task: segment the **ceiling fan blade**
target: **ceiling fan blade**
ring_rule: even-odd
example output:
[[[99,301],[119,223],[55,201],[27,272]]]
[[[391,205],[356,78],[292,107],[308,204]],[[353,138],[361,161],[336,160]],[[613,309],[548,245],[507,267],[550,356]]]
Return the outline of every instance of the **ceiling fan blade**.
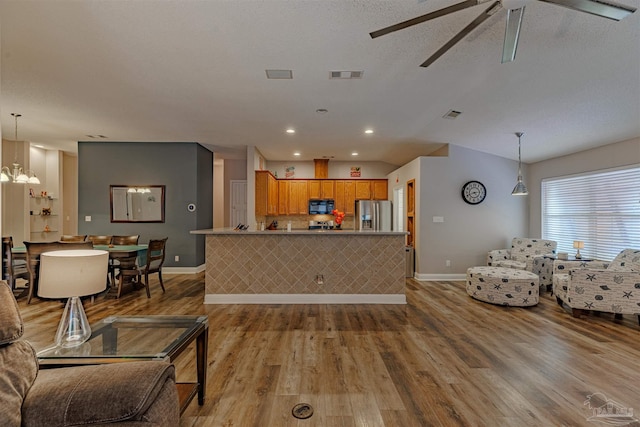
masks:
[[[501,63],[512,62],[515,58],[519,37],[522,21],[522,19],[525,7],[523,7],[516,9],[509,9],[507,12],[507,19],[502,57]]]
[[[458,42],[465,37],[474,29],[501,8],[500,1],[495,1],[495,2],[467,26],[444,45],[424,62],[419,66],[423,67],[427,67],[435,61]]]
[[[600,0],[541,0],[541,1],[565,7],[571,9],[592,14],[614,20],[618,21],[635,12],[636,8],[611,2]]]
[[[416,25],[448,14],[474,6],[479,4],[478,0],[467,0],[460,3],[414,18],[370,33],[371,38],[376,38],[390,33]]]

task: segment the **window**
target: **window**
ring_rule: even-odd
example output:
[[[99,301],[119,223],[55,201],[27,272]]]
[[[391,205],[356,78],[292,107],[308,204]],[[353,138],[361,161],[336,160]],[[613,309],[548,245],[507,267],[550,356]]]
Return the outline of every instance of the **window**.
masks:
[[[584,241],[584,248],[580,253],[586,258],[611,260],[624,248],[640,248],[640,165],[618,169],[543,180],[542,185],[542,238],[558,241],[558,252],[567,252],[574,255],[573,240]]]

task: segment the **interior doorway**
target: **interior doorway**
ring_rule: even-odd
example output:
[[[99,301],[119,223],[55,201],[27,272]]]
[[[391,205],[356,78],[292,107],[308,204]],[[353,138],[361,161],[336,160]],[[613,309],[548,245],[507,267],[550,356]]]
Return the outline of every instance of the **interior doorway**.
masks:
[[[246,224],[247,220],[247,180],[230,180],[230,226],[234,227],[240,224]]]

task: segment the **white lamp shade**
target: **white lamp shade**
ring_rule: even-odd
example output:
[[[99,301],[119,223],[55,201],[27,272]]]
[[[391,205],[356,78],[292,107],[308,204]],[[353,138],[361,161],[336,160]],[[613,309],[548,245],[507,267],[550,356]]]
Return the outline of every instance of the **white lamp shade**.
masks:
[[[109,254],[106,250],[62,250],[42,253],[40,257],[40,268],[38,288],[38,296],[45,298],[67,298],[77,296],[85,296],[99,293],[106,290]]]

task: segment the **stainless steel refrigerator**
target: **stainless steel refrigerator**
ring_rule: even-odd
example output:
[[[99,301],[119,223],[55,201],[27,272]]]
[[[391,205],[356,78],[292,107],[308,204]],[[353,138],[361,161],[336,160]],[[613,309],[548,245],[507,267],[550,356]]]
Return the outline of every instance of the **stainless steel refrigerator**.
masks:
[[[356,200],[355,205],[355,229],[365,231],[392,231],[392,214],[393,216],[392,203],[390,200]]]

